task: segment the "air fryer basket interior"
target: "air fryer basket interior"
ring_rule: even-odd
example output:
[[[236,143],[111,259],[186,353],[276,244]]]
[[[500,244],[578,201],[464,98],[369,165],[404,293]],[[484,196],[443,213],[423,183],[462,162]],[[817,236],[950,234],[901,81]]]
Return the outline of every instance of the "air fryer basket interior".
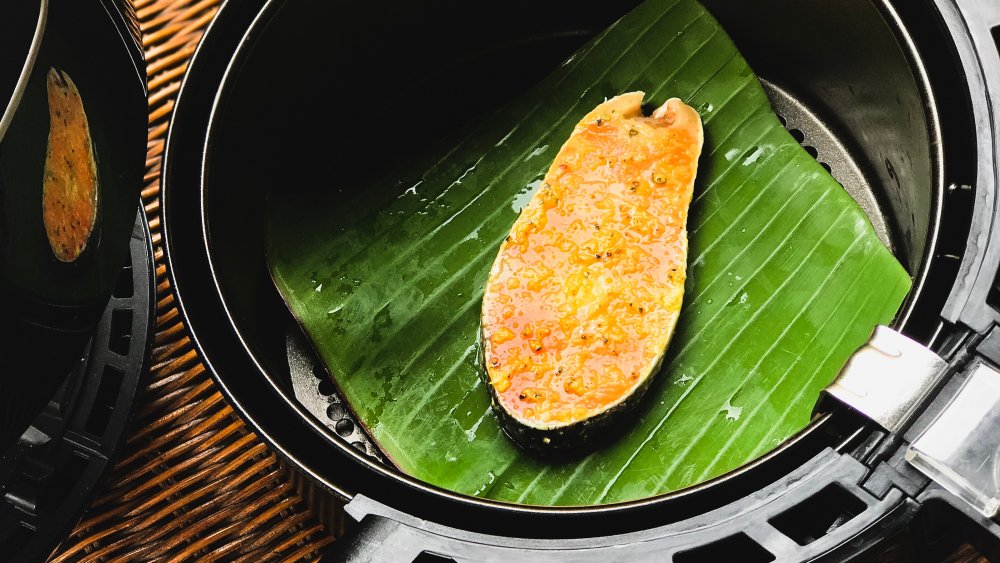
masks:
[[[558,1],[546,3],[510,2],[493,4],[454,2],[406,4],[388,11],[376,3],[284,3],[243,62],[231,70],[209,135],[203,201],[209,255],[225,305],[245,346],[285,400],[294,402],[287,336],[302,334],[273,287],[265,265],[263,219],[265,194],[284,191],[336,190],[345,193],[365,189],[365,182],[395,158],[406,159],[412,148],[463,130],[539,80],[593,36],[626,12],[635,3]],[[932,119],[913,59],[891,21],[891,11],[868,0],[835,2],[704,0],[763,80],[779,112],[810,152],[827,165],[861,204],[911,275],[917,279],[933,235],[936,198]],[[306,407],[326,428],[331,447],[348,447],[359,438],[345,411],[322,402],[334,387],[314,378],[318,391]]]
[[[932,216],[936,205],[931,140],[933,136],[926,109],[929,101],[918,81],[917,70],[899,33],[886,21],[893,9],[882,0],[856,0],[840,2],[802,2],[794,0],[769,0],[763,3],[726,0],[704,0],[759,75],[784,88],[819,117],[820,125],[832,131],[871,188],[889,230],[895,254],[913,276],[919,271],[932,234]],[[880,213],[866,206],[869,216]],[[849,179],[837,177],[845,185]]]

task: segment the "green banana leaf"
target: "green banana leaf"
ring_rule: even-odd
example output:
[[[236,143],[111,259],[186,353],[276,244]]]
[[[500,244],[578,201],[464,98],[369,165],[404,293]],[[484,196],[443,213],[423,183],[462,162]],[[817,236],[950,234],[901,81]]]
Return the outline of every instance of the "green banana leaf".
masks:
[[[546,505],[577,505],[623,501],[676,490],[715,477],[759,457],[808,424],[817,395],[878,323],[890,323],[910,285],[909,277],[877,237],[863,212],[843,189],[783,128],[753,73],[719,25],[695,0],[649,0],[589,43],[537,87],[490,118],[468,137],[423,164],[413,183],[382,182],[352,203],[309,196],[272,197],[267,205],[268,261],[274,281],[349,403],[383,450],[401,470],[428,482],[462,493],[513,502]],[[478,340],[481,294],[498,247],[577,120],[608,96],[642,89],[652,105],[676,95],[700,111],[707,132],[689,224],[690,249],[685,304],[665,363],[636,414],[610,443],[573,459],[544,459],[520,450],[499,428],[480,374]]]

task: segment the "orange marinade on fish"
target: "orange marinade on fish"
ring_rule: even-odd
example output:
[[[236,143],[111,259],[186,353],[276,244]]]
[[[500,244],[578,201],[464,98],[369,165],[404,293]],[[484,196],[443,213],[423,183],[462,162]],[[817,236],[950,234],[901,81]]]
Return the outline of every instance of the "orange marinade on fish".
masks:
[[[78,259],[84,251],[94,231],[99,203],[99,184],[94,150],[87,117],[79,90],[67,73],[51,68],[47,75],[47,94],[49,113],[49,130],[42,190],[43,222],[51,249],[59,262],[72,262]]]
[[[482,310],[483,357],[495,407],[508,433],[525,446],[543,444],[558,448],[572,440],[570,427],[588,427],[635,402],[659,367],[681,310],[686,272],[687,244],[686,221],[703,140],[702,124],[697,111],[673,97],[647,117],[641,113],[643,92],[630,92],[599,104],[580,121],[553,161],[539,189],[514,224],[497,257],[487,281]]]

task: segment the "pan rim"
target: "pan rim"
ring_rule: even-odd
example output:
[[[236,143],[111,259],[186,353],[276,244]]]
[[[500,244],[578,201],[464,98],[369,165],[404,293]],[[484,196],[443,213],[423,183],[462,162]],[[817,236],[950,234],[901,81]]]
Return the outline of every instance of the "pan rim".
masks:
[[[4,138],[7,131],[19,106],[39,53],[45,30],[48,12],[49,0],[39,0],[39,11],[31,42],[19,75],[9,99],[4,109],[0,114],[0,141]]]

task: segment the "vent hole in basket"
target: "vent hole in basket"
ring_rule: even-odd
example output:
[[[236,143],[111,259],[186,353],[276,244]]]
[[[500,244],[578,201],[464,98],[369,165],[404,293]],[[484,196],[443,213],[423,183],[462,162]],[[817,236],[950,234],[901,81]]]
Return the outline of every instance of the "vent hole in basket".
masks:
[[[455,563],[455,560],[451,558],[426,551],[424,551],[413,560],[413,563]]]
[[[115,408],[117,399],[124,377],[123,371],[110,365],[105,365],[100,383],[96,393],[93,406],[85,424],[85,429],[92,434],[99,436],[104,434]]]
[[[130,263],[121,269],[120,273],[112,292],[112,295],[117,298],[127,298],[132,297],[134,293],[133,278],[133,271]]]
[[[347,413],[342,404],[334,402],[329,404],[327,408],[326,414],[330,420],[336,422],[341,420],[345,418]]]
[[[803,502],[785,511],[769,521],[771,525],[799,544],[805,546],[823,537],[860,514],[868,507],[864,502],[837,485],[830,485]]]
[[[347,418],[343,418],[335,424],[336,432],[342,437],[347,437],[351,435],[354,431],[355,427],[353,421]]]
[[[739,533],[699,547],[677,553],[673,558],[673,563],[713,563],[723,561],[739,561],[743,563],[767,563],[775,560],[775,556],[744,533]]]
[[[815,159],[819,158],[818,157],[818,152],[816,148],[810,145],[803,145],[803,147],[806,151],[809,154]]]
[[[804,134],[799,128],[793,128],[788,130],[794,139],[799,143],[803,143],[805,138]]]
[[[314,377],[321,381],[326,380],[327,378],[326,373],[322,365],[318,364],[314,364],[312,368],[312,373]]]
[[[132,310],[114,310],[112,314],[108,346],[111,351],[119,355],[124,356],[128,356],[131,338],[132,318]]]
[[[324,378],[319,382],[318,389],[319,393],[324,396],[329,396],[333,395],[335,391],[335,387],[332,381],[328,378]]]

